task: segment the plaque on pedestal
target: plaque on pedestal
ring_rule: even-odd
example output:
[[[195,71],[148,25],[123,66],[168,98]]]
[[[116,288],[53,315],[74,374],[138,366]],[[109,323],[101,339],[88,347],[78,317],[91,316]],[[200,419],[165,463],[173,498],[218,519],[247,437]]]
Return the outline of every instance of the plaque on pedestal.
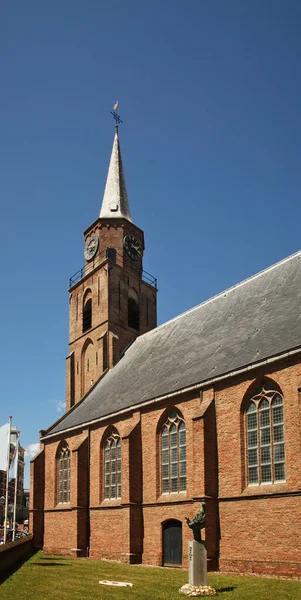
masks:
[[[189,571],[189,584],[196,586],[207,586],[207,552],[204,541],[200,541],[190,540],[188,543]]]

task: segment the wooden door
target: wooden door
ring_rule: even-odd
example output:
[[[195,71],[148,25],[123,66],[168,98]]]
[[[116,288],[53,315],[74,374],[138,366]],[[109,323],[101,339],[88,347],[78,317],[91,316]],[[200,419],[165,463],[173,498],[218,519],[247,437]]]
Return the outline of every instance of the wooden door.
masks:
[[[169,520],[163,524],[163,566],[182,566],[182,522],[175,520]]]

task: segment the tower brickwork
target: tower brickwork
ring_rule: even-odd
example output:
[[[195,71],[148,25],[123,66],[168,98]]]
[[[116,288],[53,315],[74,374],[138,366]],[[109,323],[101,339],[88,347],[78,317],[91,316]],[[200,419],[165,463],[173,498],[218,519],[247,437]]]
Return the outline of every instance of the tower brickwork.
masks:
[[[66,409],[68,410],[82,398],[108,369],[112,368],[129,345],[140,335],[157,326],[156,295],[157,291],[156,280],[143,272],[144,233],[131,220],[126,190],[117,129],[116,129],[106,186],[99,218],[84,232],[85,246],[85,267],[70,280],[69,299],[69,352],[66,369]]]

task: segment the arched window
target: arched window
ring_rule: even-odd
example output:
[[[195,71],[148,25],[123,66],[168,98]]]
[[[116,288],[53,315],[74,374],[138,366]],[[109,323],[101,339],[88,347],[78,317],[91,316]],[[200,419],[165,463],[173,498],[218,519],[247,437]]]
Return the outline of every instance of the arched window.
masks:
[[[59,451],[58,458],[58,503],[70,503],[70,451],[66,442],[61,447]]]
[[[248,485],[254,485],[280,482],[285,480],[285,457],[284,434],[283,399],[278,390],[272,389],[272,385],[262,386],[251,399],[245,413],[245,424],[247,435],[247,449]]]
[[[173,411],[169,416],[167,420],[164,424],[161,431],[161,470],[162,494],[168,494],[178,492],[186,491],[186,429],[184,420],[177,411]]]
[[[140,327],[140,315],[139,306],[136,300],[132,297],[128,298],[128,326],[139,331]]]
[[[113,432],[110,437],[106,440],[104,448],[104,495],[105,499],[121,499],[121,441],[119,436],[117,433]]]
[[[92,300],[90,297],[85,303],[83,309],[83,325],[82,329],[83,333],[88,330],[92,327]]]

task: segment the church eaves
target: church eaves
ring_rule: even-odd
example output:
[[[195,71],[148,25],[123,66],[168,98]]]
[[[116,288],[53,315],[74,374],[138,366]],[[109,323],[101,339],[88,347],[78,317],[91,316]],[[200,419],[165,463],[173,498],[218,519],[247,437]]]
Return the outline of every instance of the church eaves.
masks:
[[[107,178],[102,204],[99,216],[101,218],[124,218],[131,221],[131,217],[129,207],[126,188],[119,142],[118,133],[118,126],[116,126],[111,156]]]

